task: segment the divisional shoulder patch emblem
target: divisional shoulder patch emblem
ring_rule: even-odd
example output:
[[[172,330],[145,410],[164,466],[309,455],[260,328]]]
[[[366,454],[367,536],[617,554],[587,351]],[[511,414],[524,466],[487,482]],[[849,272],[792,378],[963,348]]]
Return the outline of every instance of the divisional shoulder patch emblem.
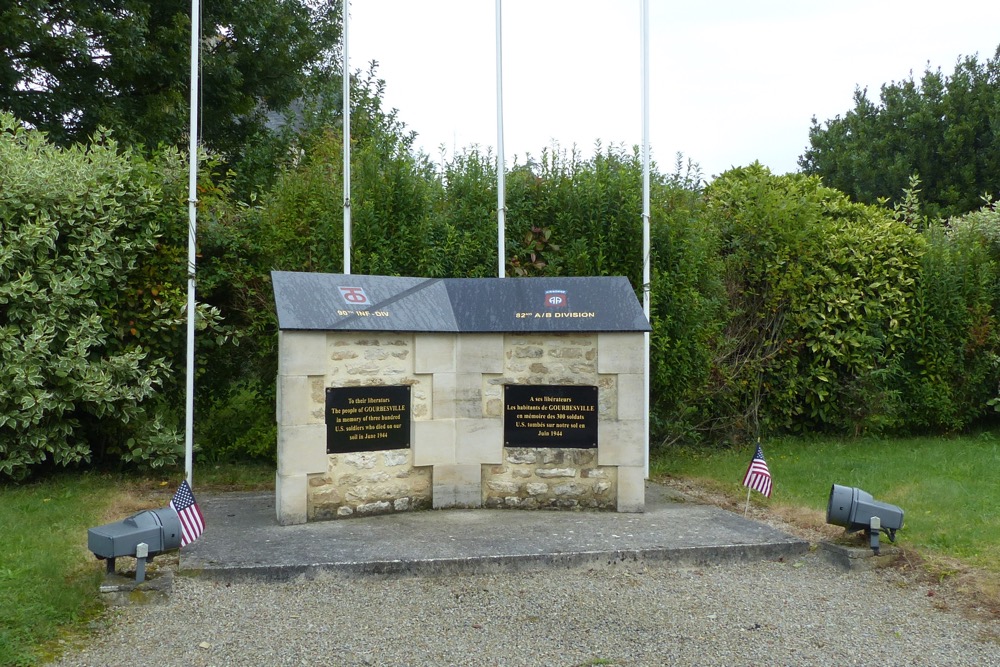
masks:
[[[339,286],[338,288],[345,303],[356,306],[363,306],[370,305],[370,302],[363,288],[359,287],[349,287]]]
[[[545,294],[544,303],[545,307],[550,308],[566,308],[568,305],[567,291],[563,290],[546,290]]]

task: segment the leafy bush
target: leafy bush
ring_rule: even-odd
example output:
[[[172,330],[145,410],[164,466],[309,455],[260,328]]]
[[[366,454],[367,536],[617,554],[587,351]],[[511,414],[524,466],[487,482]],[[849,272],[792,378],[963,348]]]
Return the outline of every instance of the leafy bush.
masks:
[[[243,387],[237,387],[209,409],[196,425],[196,439],[201,445],[198,452],[199,461],[212,463],[258,461],[276,463],[277,430],[273,409],[267,410],[262,409],[269,399],[256,394],[254,390]]]
[[[497,193],[496,158],[490,153],[473,148],[459,153],[442,165],[437,179],[438,187],[428,223],[423,230],[423,256],[420,263],[421,275],[433,277],[487,277],[497,275]]]
[[[982,250],[969,235],[950,235],[941,225],[934,225],[925,232],[929,247],[922,259],[920,277],[916,287],[913,328],[906,355],[906,397],[910,426],[917,429],[958,430],[967,426],[984,413],[986,401],[995,396],[997,337],[990,301],[995,283],[993,272]]]
[[[507,256],[516,255],[520,250],[517,246],[536,229],[549,229],[551,236],[545,242],[558,247],[558,251],[547,253],[545,274],[552,275],[591,276],[624,275],[639,292],[642,280],[642,163],[637,151],[628,152],[622,147],[596,145],[594,158],[583,160],[576,151],[543,150],[538,160],[528,158],[525,164],[512,167],[507,186]],[[657,175],[658,186],[665,180]]]
[[[54,148],[40,133],[26,129],[9,116],[0,115],[0,473],[15,478],[25,477],[31,465],[47,460],[63,465],[88,460],[94,450],[119,452],[123,459],[155,466],[174,462],[179,445],[155,394],[172,372],[162,357],[152,357],[145,347],[122,333],[122,328],[170,328],[177,325],[177,313],[168,305],[141,313],[130,300],[143,260],[155,254],[160,230],[158,219],[163,204],[161,187],[147,163],[118,147],[107,135],[97,135],[90,147]]]
[[[651,198],[651,317],[653,329],[650,338],[651,440],[663,444],[679,440],[697,441],[714,432],[718,417],[712,397],[712,365],[724,322],[726,298],[723,282],[717,230],[704,224],[702,195],[699,176],[690,163],[685,172],[679,158],[674,172],[661,187],[653,188]]]
[[[950,221],[948,226],[936,223],[930,224],[925,232],[928,249],[922,259],[920,278],[917,286],[913,336],[907,347],[906,401],[912,429],[963,430],[986,415],[1000,392],[997,379],[1000,368],[1000,333],[997,329],[997,308],[1000,303],[1000,277],[998,273],[1000,254],[1000,217],[992,205],[978,211]]]
[[[729,306],[727,325],[714,370],[718,388],[715,410],[728,418],[727,432],[757,436],[761,430],[799,430],[876,431],[896,426],[900,421],[898,391],[894,382],[898,352],[911,335],[914,292],[923,245],[917,233],[883,209],[851,203],[843,194],[822,186],[818,178],[801,175],[774,176],[757,164],[725,173],[707,191],[708,219],[720,232]]]

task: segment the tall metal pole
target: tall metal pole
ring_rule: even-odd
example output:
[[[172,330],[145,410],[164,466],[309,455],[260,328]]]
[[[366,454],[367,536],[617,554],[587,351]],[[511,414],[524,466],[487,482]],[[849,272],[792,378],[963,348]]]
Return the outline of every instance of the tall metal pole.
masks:
[[[651,279],[650,200],[649,94],[649,0],[641,0],[642,98],[642,111],[643,209],[642,216],[643,238],[643,308],[647,321],[651,321]],[[649,478],[649,455],[650,451],[649,430],[650,396],[650,332],[645,332],[644,337],[644,390],[645,476]]]
[[[351,219],[351,191],[350,184],[351,180],[350,149],[350,80],[349,57],[349,0],[342,0],[342,47],[343,139],[343,270],[346,275],[351,273],[352,223]]]
[[[496,87],[497,109],[497,175],[498,183],[497,187],[498,243],[498,277],[505,277],[505,167],[503,124],[502,63],[502,31],[501,0],[496,0],[495,4],[496,18]]]
[[[190,82],[189,145],[189,176],[188,209],[189,216],[188,247],[187,322],[187,353],[185,419],[185,473],[188,484],[192,486],[193,451],[194,380],[195,328],[196,306],[195,297],[197,206],[198,138],[198,92],[200,17],[200,0],[192,0],[190,54]]]

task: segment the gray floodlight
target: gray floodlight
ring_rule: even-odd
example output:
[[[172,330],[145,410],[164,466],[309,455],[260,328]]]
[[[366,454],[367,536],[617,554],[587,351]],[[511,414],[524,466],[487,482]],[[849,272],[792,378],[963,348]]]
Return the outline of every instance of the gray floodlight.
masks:
[[[115,569],[115,558],[122,556],[130,556],[136,558],[136,582],[141,583],[145,577],[145,565],[160,553],[180,548],[181,536],[181,525],[177,512],[172,508],[154,510],[145,510],[120,521],[88,529],[88,547],[98,559],[107,559],[107,573],[113,573]]]
[[[895,532],[903,527],[904,511],[897,506],[874,500],[870,494],[860,489],[833,484],[831,489],[827,511],[827,523],[845,527],[847,532],[864,531],[870,538],[870,545],[875,554],[879,555],[879,532],[885,532],[891,543],[895,541]]]

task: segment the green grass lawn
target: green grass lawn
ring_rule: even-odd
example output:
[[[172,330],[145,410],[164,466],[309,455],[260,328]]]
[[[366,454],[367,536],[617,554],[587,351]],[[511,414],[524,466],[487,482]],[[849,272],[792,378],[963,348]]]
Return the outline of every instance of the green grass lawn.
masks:
[[[0,487],[0,585],[0,665],[31,665],[38,659],[37,646],[59,638],[63,626],[82,625],[100,610],[97,594],[100,572],[86,548],[86,528],[95,525],[104,508],[103,497],[110,487],[110,479],[97,475],[80,474],[72,476],[63,475],[37,483]]]
[[[811,508],[825,513],[832,483],[861,488],[879,500],[900,506],[904,511],[904,527],[897,535],[897,543],[933,554],[957,558],[972,566],[1000,573],[1000,434],[987,432],[974,436],[946,438],[878,439],[814,439],[786,438],[761,442],[774,485],[770,500],[752,492],[752,502],[763,507],[778,505]],[[713,451],[674,449],[657,452],[651,462],[651,474],[686,478],[708,484],[728,494],[745,496],[742,479],[754,451],[751,446],[736,450]]]

